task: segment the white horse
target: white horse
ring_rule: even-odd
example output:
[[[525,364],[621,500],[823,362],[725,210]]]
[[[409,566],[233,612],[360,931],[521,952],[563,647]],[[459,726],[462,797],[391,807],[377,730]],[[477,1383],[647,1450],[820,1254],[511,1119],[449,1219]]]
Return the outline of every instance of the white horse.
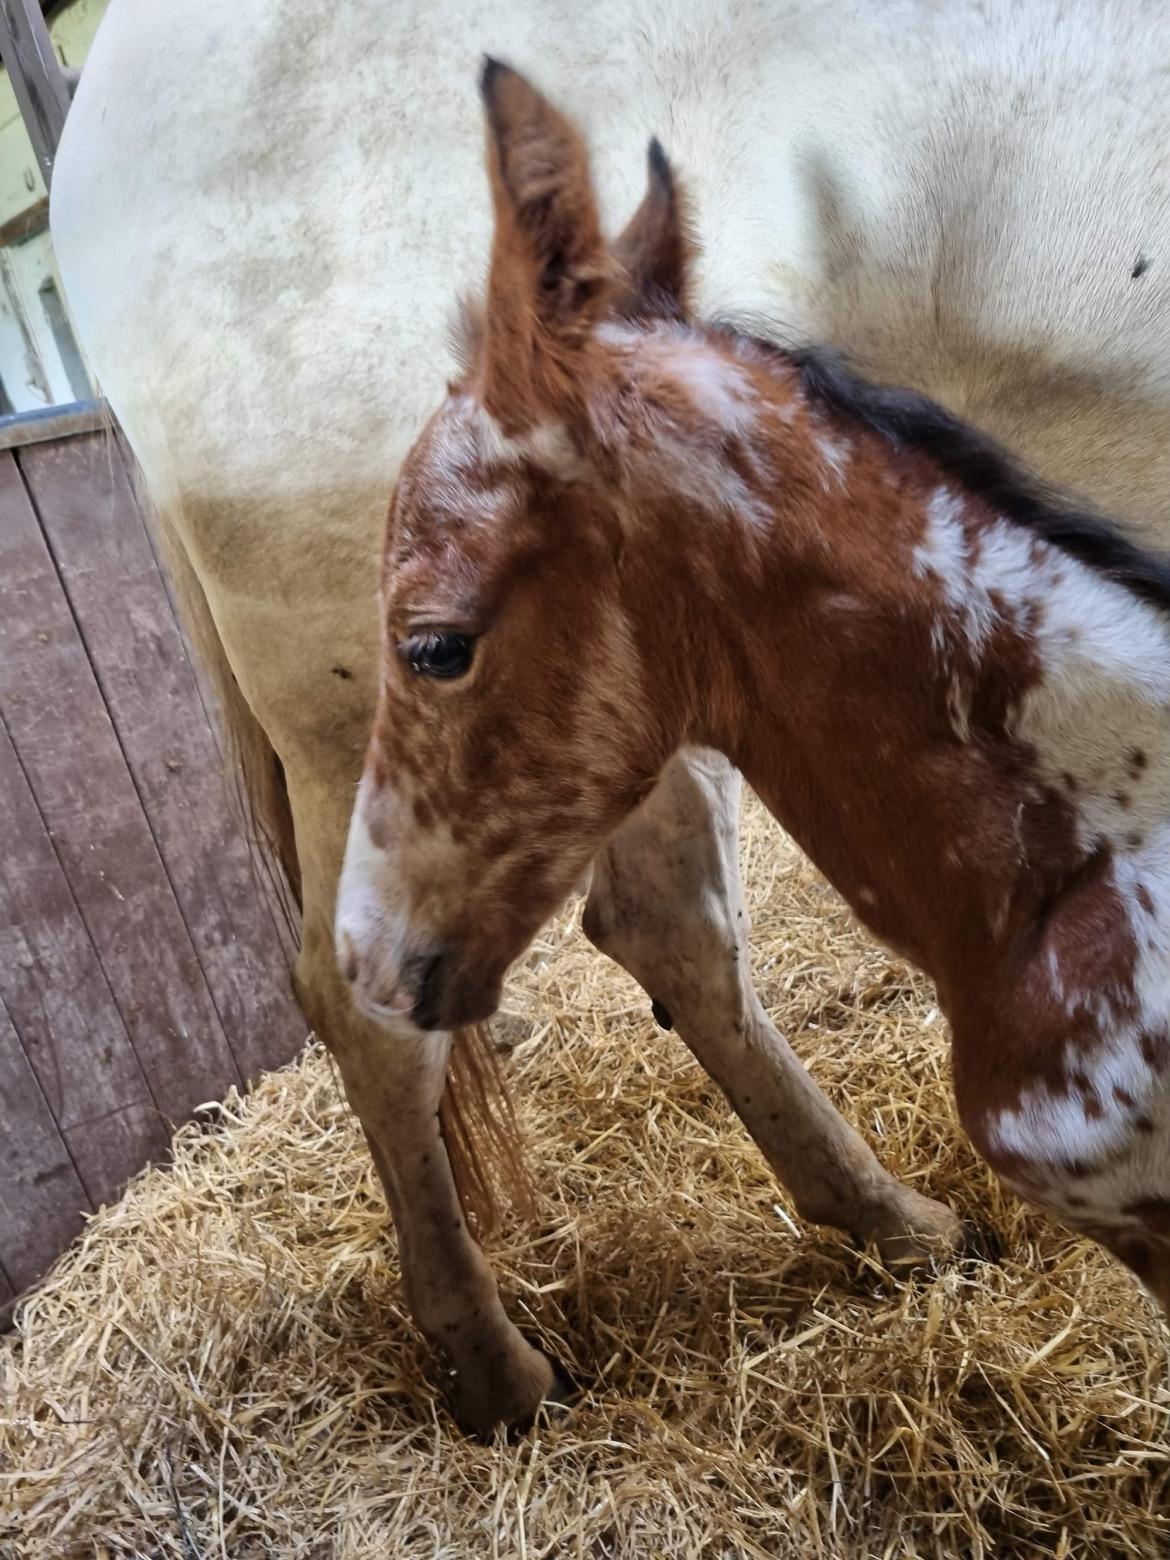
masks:
[[[847,343],[878,377],[922,388],[1117,515],[1158,526],[1170,476],[1170,201],[1164,172],[1170,32],[1159,0],[859,0],[664,1],[646,6],[398,0],[204,0],[198,8],[112,0],[71,110],[53,184],[52,229],[72,311],[90,360],[139,458],[263,820],[303,897],[303,945],[296,980],[307,1015],[333,1048],[394,1210],[412,1314],[456,1368],[456,1411],[471,1426],[522,1420],[557,1387],[555,1369],[510,1323],[462,1211],[456,1181],[468,1100],[487,1085],[447,1037],[358,1016],[336,966],[330,934],[337,874],[377,686],[376,563],[387,498],[401,460],[449,372],[435,346],[454,294],[480,284],[490,233],[474,75],[485,49],[519,66],[547,88],[587,132],[604,215],[615,232],[637,205],[646,141],[658,134],[687,186],[699,231],[694,297],[700,314],[756,315],[797,336]],[[736,860],[737,778],[721,760],[678,758],[595,866],[585,926],[593,941],[632,972],[723,1087],[806,1218],[847,1226],[896,1261],[913,1260],[960,1238],[954,1215],[899,1185],[822,1096],[763,1012],[744,972],[745,927]],[[463,1059],[447,1109],[439,1122],[449,1055]]]

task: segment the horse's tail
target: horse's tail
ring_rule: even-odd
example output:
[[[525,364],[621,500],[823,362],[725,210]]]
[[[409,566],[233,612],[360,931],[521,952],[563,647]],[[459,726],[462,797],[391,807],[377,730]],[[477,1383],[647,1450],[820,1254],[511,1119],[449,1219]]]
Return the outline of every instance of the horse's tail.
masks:
[[[151,515],[168,571],[178,610],[218,707],[219,722],[226,747],[224,773],[239,815],[282,912],[291,945],[298,939],[301,904],[301,876],[292,813],[283,764],[245,697],[232,670],[201,583],[184,546],[176,513],[163,505],[151,505],[140,471],[136,481],[143,510]],[[481,1025],[455,1032],[440,1110],[440,1126],[463,1211],[481,1235],[497,1227],[505,1201],[522,1212],[531,1208],[532,1192],[510,1098],[489,1035]]]
[[[463,1210],[482,1237],[498,1227],[504,1202],[526,1215],[533,1207],[532,1185],[523,1153],[523,1145],[505,1080],[487,1026],[478,1025],[454,1032],[445,1088],[440,1107],[440,1126]]]

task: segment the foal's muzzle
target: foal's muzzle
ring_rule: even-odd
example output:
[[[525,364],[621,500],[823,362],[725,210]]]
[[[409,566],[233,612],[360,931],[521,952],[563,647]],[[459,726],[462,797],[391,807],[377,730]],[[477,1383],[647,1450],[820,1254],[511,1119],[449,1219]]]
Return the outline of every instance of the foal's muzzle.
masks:
[[[453,961],[441,947],[407,956],[395,970],[382,949],[373,946],[363,952],[352,934],[340,927],[337,936],[338,963],[358,1010],[371,1021],[385,1026],[404,1021],[423,1031],[446,1030],[478,1022],[490,1017],[498,1005],[498,983],[486,984],[458,978]]]
[[[376,1022],[407,1020],[422,1029],[442,1028],[443,956],[441,950],[427,950],[399,960],[395,958],[387,939],[363,937],[359,931],[347,928],[340,921],[336,936],[338,966],[350,989],[355,1006],[367,1017]]]
[[[337,896],[335,938],[338,966],[358,1010],[372,1022],[388,1027],[405,1023],[424,1031],[455,1028],[488,1018],[498,1005],[502,969],[481,978],[478,960],[444,937],[441,928],[429,927],[416,915],[397,875],[394,859],[372,840],[363,819],[363,798],[360,791],[353,815]]]

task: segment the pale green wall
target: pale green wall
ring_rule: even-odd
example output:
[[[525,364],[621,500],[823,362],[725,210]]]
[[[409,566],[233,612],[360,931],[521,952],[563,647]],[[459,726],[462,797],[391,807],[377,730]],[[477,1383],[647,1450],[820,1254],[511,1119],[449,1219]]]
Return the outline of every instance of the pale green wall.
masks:
[[[42,198],[45,192],[6,72],[0,69],[0,223],[6,222]],[[50,21],[50,32],[63,65],[80,69],[108,0],[73,0],[72,4],[60,9]]]

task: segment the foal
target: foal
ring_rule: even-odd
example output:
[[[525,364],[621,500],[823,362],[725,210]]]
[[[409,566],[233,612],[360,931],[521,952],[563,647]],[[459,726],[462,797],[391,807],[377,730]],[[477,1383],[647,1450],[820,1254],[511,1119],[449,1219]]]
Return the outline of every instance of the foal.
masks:
[[[576,131],[518,75],[489,62],[483,77],[495,229],[485,312],[466,323],[463,374],[405,462],[391,509],[383,577],[385,651],[380,699],[338,901],[342,963],[365,1009],[432,1029],[473,1022],[496,1009],[503,973],[682,747],[725,753],[874,933],[932,976],[952,1030],[955,1086],[965,1128],[1006,1183],[1104,1242],[1170,1306],[1170,573],[1103,522],[1061,509],[983,438],[920,397],[862,384],[830,358],[784,350],[686,318],[687,239],[668,164],[652,145],[647,199],[616,247],[603,244],[584,149]]]

